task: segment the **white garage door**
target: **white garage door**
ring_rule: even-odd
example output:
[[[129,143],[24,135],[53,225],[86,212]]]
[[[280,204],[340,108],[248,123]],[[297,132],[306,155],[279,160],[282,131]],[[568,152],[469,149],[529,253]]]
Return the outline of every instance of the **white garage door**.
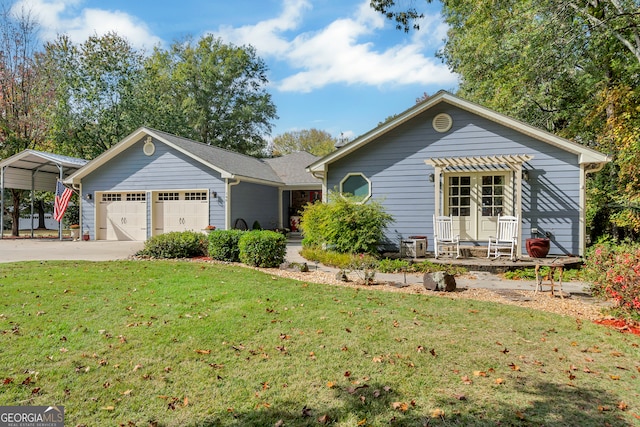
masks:
[[[146,205],[146,192],[111,192],[99,194],[99,205],[97,222],[98,226],[97,231],[97,240],[146,240],[147,236]]]
[[[154,234],[155,235],[176,231],[184,231],[189,230],[200,231],[208,225],[209,209],[208,190],[190,190],[188,191],[178,191],[158,192],[154,194],[153,218]]]

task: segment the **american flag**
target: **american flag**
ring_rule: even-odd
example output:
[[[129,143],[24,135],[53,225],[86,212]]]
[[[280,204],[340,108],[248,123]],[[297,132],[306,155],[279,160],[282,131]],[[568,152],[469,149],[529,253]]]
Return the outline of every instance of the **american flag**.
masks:
[[[54,208],[54,219],[59,222],[61,221],[64,214],[67,208],[70,199],[73,193],[71,189],[65,187],[61,181],[57,181],[56,188]]]

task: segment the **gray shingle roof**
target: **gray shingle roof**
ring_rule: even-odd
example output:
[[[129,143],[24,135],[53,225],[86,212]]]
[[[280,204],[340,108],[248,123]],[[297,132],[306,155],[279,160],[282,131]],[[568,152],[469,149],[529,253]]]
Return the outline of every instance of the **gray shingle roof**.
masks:
[[[296,152],[280,157],[265,159],[263,161],[270,166],[286,185],[300,185],[304,184],[319,185],[321,182],[305,170],[306,167],[320,158],[306,152]]]
[[[239,176],[277,183],[282,183],[283,181],[273,169],[261,159],[237,153],[232,151],[198,142],[153,129],[148,129],[153,133],[199,158],[204,161],[225,171]],[[304,165],[302,169],[304,172]]]

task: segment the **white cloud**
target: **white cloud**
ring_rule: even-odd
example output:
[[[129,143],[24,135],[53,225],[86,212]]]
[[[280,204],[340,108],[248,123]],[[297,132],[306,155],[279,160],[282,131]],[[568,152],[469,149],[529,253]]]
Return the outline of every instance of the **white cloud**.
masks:
[[[41,28],[41,35],[44,40],[52,40],[59,34],[67,34],[75,43],[82,43],[91,35],[103,35],[112,31],[127,39],[135,48],[150,50],[154,46],[163,42],[160,38],[153,35],[146,24],[137,18],[124,12],[92,8],[85,8],[79,9],[82,5],[82,0],[18,0],[13,7],[14,11],[24,10],[33,14],[40,24]]]
[[[228,26],[220,27],[216,34],[228,41],[237,44],[249,44],[255,47],[262,57],[270,56],[285,62],[293,70],[292,74],[275,83],[278,90],[290,92],[308,92],[332,84],[343,84],[352,85],[361,84],[374,86],[419,84],[426,85],[454,85],[457,79],[440,60],[433,58],[432,53],[441,44],[446,32],[446,27],[438,15],[427,15],[421,24],[421,30],[417,32],[407,41],[392,46],[378,47],[371,40],[392,25],[386,22],[384,17],[370,8],[368,0],[364,1],[353,16],[335,20],[323,28],[300,33],[293,37],[287,37],[290,32],[301,27],[304,21],[305,13],[312,7],[307,0],[285,0],[282,13],[276,18],[253,25],[234,28]]]

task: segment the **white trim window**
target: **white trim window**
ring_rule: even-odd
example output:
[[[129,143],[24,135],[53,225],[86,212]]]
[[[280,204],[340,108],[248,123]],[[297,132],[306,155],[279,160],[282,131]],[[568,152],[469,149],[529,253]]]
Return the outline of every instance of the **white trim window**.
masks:
[[[363,173],[348,173],[340,182],[339,190],[341,194],[351,194],[359,201],[363,203],[371,197],[371,182]]]

